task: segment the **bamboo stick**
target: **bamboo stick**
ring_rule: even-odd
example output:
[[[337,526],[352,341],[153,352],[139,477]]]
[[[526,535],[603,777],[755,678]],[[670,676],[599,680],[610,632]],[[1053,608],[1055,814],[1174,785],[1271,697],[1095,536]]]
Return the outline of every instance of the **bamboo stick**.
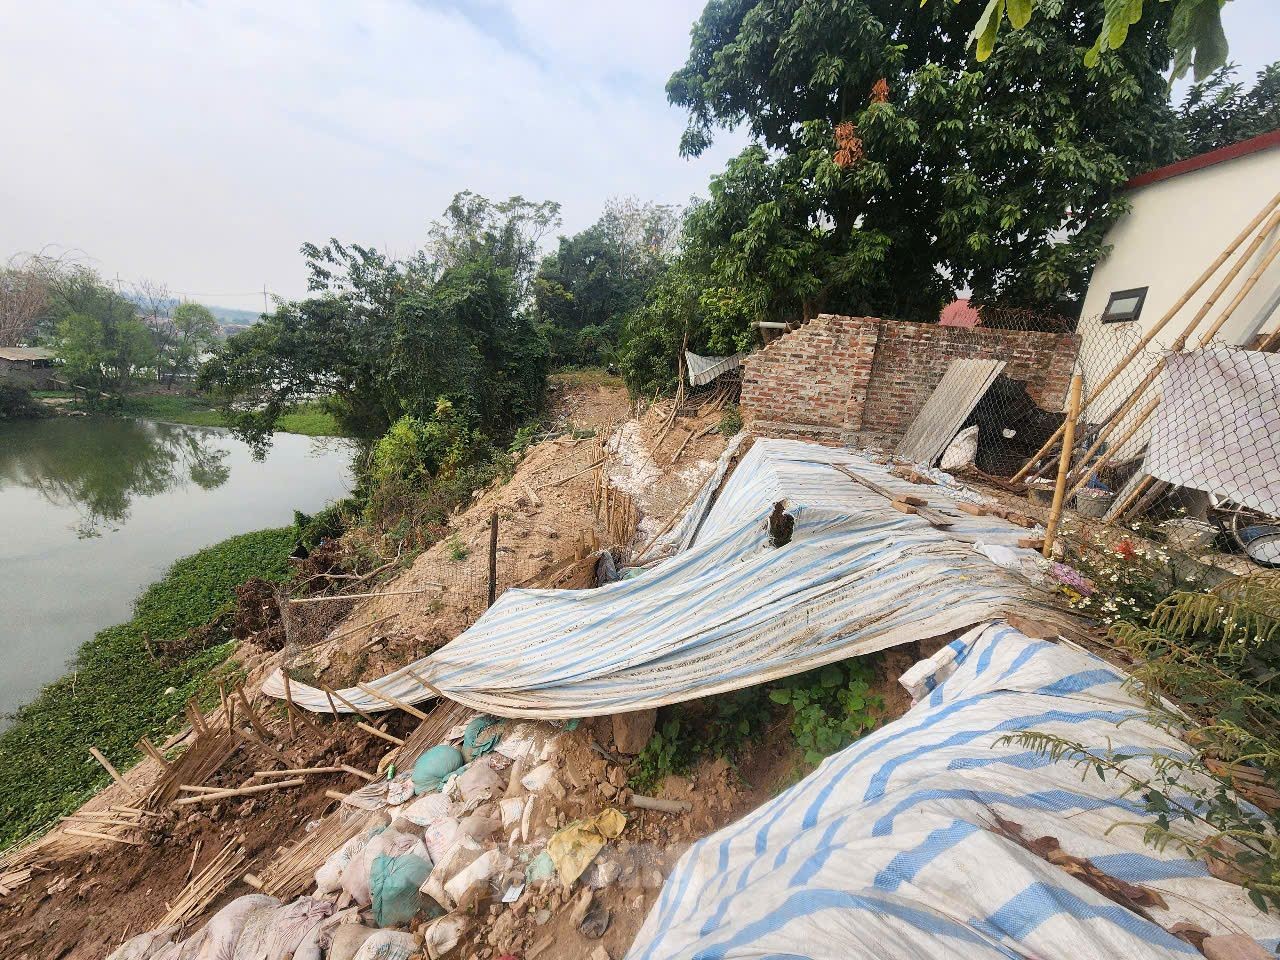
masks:
[[[436,686],[414,671],[406,667],[404,672],[423,687],[427,689],[441,699],[446,699],[437,686]]]
[[[90,746],[89,751],[90,755],[102,766],[113,780],[123,789],[131,795],[135,797],[139,796],[135,790],[127,783],[118,771],[105,756],[95,747]]]
[[[178,785],[179,790],[197,794],[204,793],[219,793],[228,788],[218,787],[211,787],[203,785],[185,784]]]
[[[360,777],[368,781],[377,780],[376,776],[353,766],[345,764],[340,765],[341,771]]]
[[[1083,455],[1080,463],[1081,469],[1087,469],[1090,460],[1104,444],[1110,435],[1123,421],[1125,417],[1141,398],[1146,389],[1152,384],[1164,368],[1165,360],[1161,357],[1144,379],[1134,390],[1126,401],[1109,416],[1108,421],[1094,442]]]
[[[65,827],[63,831],[67,835],[105,840],[127,845],[140,846],[145,846],[143,841],[121,837],[94,831]]]
[[[444,589],[444,584],[431,582],[420,589],[352,594],[340,594],[303,598],[293,598],[289,600],[289,604],[298,604],[315,603],[334,600],[349,600],[408,595],[414,595],[426,592],[431,589]]]
[[[355,705],[336,690],[322,683],[320,688],[331,696],[335,697],[351,710],[363,718],[371,724],[374,723],[373,717]]]
[[[357,726],[365,731],[390,742],[398,746],[404,746],[405,741],[384,731],[380,730],[376,727],[362,722],[357,722]]]
[[[291,683],[287,669],[282,667],[281,672],[283,680],[283,684],[286,703],[286,720],[291,740],[295,738],[297,733],[293,714],[294,712],[294,705],[291,692]]]
[[[331,693],[326,690],[324,690],[333,718],[335,721],[340,719],[333,696]]]
[[[400,709],[421,720],[426,720],[427,714],[414,706],[380,691],[362,682],[357,682],[356,686],[364,692],[396,708]]]
[[[264,726],[257,714],[252,707],[242,685],[235,690],[245,710],[248,721],[255,732],[266,741],[272,739],[272,735],[268,729]]]
[[[286,780],[254,785],[246,787],[216,791],[211,793],[202,793],[188,797],[179,798],[173,802],[175,806],[249,795],[271,790],[300,786],[306,782],[302,777]]]
[[[321,766],[317,767],[289,768],[277,770],[262,770],[254,771],[253,776],[259,778],[316,774],[327,774],[344,772],[344,768],[340,766]]]
[[[1122,519],[1124,513],[1151,483],[1155,479],[1149,475],[1145,475],[1135,486],[1119,505],[1112,509],[1111,513],[1113,520],[1118,520]]]
[[[1162,318],[1145,333],[1135,345],[1089,393],[1082,407],[1086,410],[1145,348],[1231,256],[1251,233],[1270,216],[1267,226],[1255,236],[1243,255],[1236,261],[1175,342],[1171,350],[1181,350],[1188,338],[1225,289],[1233,281],[1249,258],[1280,219],[1280,212],[1273,213],[1280,204],[1280,192],[1263,208],[1169,309]],[[1010,480],[1015,483],[1024,478],[1034,463],[1051,449],[1062,436],[1064,427],[1060,425],[1058,429]]]
[[[558,480],[541,485],[540,489],[544,489],[552,487],[556,487],[568,482],[604,463],[604,459],[601,458],[573,474]]]
[[[1067,479],[1069,471],[1076,424],[1080,414],[1082,379],[1081,373],[1076,372],[1071,382],[1067,418],[1064,422],[1065,429],[1063,438],[1062,449],[1052,505],[1046,528],[1043,547],[1043,555],[1047,558],[1051,557],[1054,538],[1060,521]]]
[[[1096,476],[1099,470],[1135,435],[1138,430],[1152,414],[1162,400],[1160,396],[1151,397],[1121,437],[1102,454],[1094,464],[1086,469],[1067,495],[1072,496],[1087,484],[1092,477]]]

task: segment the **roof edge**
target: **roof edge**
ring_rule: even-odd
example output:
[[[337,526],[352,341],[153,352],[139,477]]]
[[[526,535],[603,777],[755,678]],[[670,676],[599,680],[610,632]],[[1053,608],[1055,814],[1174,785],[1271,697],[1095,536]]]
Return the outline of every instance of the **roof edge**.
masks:
[[[1280,128],[1234,144],[1201,154],[1134,176],[1125,183],[1123,189],[1133,189],[1169,179],[1214,165],[1258,152],[1270,148],[1280,146]]]

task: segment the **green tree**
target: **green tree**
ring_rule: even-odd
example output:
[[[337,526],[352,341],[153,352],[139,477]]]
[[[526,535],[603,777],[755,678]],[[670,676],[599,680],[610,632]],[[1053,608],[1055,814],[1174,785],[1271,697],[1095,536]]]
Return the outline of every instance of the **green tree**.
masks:
[[[375,249],[331,241],[323,246],[303,245],[312,295],[299,301],[282,301],[256,325],[231,337],[201,372],[201,383],[214,393],[240,435],[262,449],[279,417],[295,404],[322,396],[347,435],[373,442],[404,415],[430,421],[444,397],[461,423],[503,437],[538,410],[546,374],[545,348],[520,300],[519,285],[532,277],[530,254],[549,208],[515,198],[499,205],[470,194],[459,194],[444,221],[433,226],[430,248],[402,261],[389,258]]]
[[[177,377],[189,377],[197,371],[202,354],[216,347],[219,339],[219,326],[212,312],[204,305],[185,301],[175,307],[166,325],[166,336],[160,358],[162,376],[167,384],[172,384]]]
[[[538,322],[552,350],[552,361],[557,364],[599,364],[611,357],[625,317],[643,303],[646,295],[665,270],[679,233],[680,217],[672,206],[626,200],[611,200],[600,219],[589,228],[571,237],[561,237],[556,251],[542,261],[533,285]]]
[[[1172,158],[1176,135],[1161,70],[1168,61],[1166,10],[1156,3],[1131,30],[1138,41],[1105,54],[1088,70],[1077,53],[1095,37],[1103,16],[1103,0],[1064,0],[1056,17],[1041,17],[1010,35],[980,67],[967,46],[971,12],[943,2],[921,6],[888,0],[721,0],[708,5],[693,31],[689,60],[668,82],[668,98],[690,114],[681,152],[698,155],[710,144],[716,127],[745,126],[755,142],[719,179],[705,210],[691,220],[695,242],[709,247],[711,272],[739,297],[746,317],[799,319],[816,309],[863,310],[918,319],[929,316],[959,287],[972,287],[976,300],[1047,308],[1081,291],[1110,222],[1124,208],[1113,193],[1130,175]]]
[[[1238,68],[1234,63],[1216,72],[1204,82],[1195,84],[1187,92],[1178,111],[1178,122],[1184,141],[1180,152],[1183,157],[1192,156],[1242,141],[1280,128],[1280,61],[1265,67],[1257,73],[1252,87],[1246,88],[1245,84],[1235,79]]]
[[[137,317],[98,316],[76,312],[67,315],[57,322],[55,346],[64,364],[64,376],[74,385],[87,391],[92,398],[119,398],[133,390],[154,367],[156,359],[153,341],[148,327]]]

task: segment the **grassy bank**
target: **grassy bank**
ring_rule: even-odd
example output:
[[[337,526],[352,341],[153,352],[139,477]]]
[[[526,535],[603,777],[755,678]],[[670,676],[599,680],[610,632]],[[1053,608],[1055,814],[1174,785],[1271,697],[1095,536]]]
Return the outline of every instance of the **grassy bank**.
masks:
[[[126,398],[122,409],[125,414],[159,421],[201,426],[226,427],[225,417],[205,399],[197,396],[173,395],[139,395]],[[312,436],[340,436],[341,432],[334,418],[317,402],[301,405],[282,417],[277,429],[281,432]]]
[[[190,630],[203,625],[234,600],[234,587],[252,576],[282,581],[288,574],[287,558],[296,541],[297,531],[290,526],[235,536],[176,562],[162,579],[147,588],[135,603],[135,615],[129,622],[101,630],[80,649],[66,676],[45,687],[33,702],[19,710],[11,727],[0,735],[0,849],[77,807],[109,779],[87,752],[94,745],[120,767],[131,766],[140,756],[134,745],[142,735],[161,737],[176,729],[185,700],[194,695],[211,692],[202,688],[211,671],[223,664],[233,645],[223,643],[172,665],[159,655],[167,643],[184,638]]]

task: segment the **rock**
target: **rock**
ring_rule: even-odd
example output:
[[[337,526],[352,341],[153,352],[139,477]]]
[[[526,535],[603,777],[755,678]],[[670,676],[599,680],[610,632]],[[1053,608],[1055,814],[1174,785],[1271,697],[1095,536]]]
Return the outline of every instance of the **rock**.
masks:
[[[1209,936],[1209,932],[1200,926],[1187,922],[1179,922],[1172,925],[1169,930],[1173,935],[1199,949],[1203,941]]]
[[[652,736],[656,723],[656,709],[613,715],[612,720],[614,746],[619,753],[632,755],[639,754]]]
[[[599,791],[602,797],[607,801],[613,800],[616,796],[619,789],[610,783],[606,782],[600,784]]]
[[[580,932],[589,939],[599,939],[606,933],[611,921],[611,912],[601,903],[596,903],[589,911],[579,927]]]
[[[534,922],[540,926],[544,925],[551,919],[552,911],[546,908],[539,909],[534,916]]]
[[[569,915],[571,923],[576,927],[580,927],[585,919],[593,901],[593,893],[591,889],[587,888],[582,890],[578,897],[574,901],[573,906]]]
[[[602,944],[597,944],[591,954],[589,955],[588,960],[612,960],[608,952]]]
[[[1208,960],[1266,960],[1274,957],[1252,938],[1242,934],[1208,936],[1202,941],[1201,950]]]

